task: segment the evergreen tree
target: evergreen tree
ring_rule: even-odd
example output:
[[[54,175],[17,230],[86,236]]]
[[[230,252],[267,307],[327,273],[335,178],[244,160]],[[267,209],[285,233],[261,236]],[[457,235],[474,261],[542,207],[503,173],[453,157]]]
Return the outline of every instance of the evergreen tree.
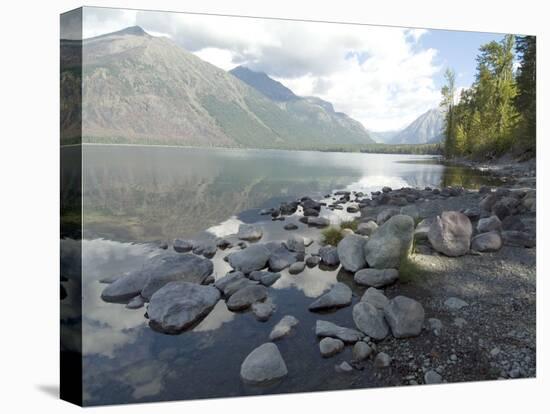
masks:
[[[516,77],[518,93],[514,102],[517,110],[521,114],[521,118],[518,129],[519,141],[525,151],[532,152],[536,151],[536,37],[532,36],[518,36],[516,42],[516,52],[519,58],[519,66]]]

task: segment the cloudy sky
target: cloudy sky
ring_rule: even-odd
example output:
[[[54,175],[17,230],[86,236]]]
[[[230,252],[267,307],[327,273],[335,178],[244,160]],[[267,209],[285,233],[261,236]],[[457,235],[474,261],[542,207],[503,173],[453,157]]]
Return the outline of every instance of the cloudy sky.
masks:
[[[503,36],[495,34],[325,23],[197,15],[175,13],[93,8],[85,8],[83,34],[85,38],[115,31],[129,26],[138,25],[152,35],[167,36],[187,50],[225,70],[241,65],[263,72],[280,81],[299,95],[314,95],[333,103],[336,110],[346,113],[364,124],[366,128],[375,131],[396,130],[404,127],[424,112],[438,105],[445,67],[453,67],[457,74],[458,87],[467,87],[473,82],[475,68],[475,56],[480,45],[492,40],[498,40]]]

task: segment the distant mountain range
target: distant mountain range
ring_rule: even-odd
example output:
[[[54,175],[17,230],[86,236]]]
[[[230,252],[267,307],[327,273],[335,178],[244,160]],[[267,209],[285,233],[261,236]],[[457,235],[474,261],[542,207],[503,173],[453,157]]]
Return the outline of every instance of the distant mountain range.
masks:
[[[404,129],[396,131],[391,131],[377,132],[369,131],[370,136],[377,142],[391,144],[421,144],[441,142],[443,138],[444,118],[443,112],[437,108],[429,110],[421,115]]]
[[[320,149],[338,146],[370,144],[374,142],[362,124],[339,112],[335,112],[331,104],[318,98],[296,96],[292,91],[263,73],[254,72],[244,67],[235,68],[230,74],[186,51],[167,38],[150,36],[139,27],[132,27],[120,31],[83,40],[82,103],[82,134],[86,142],[161,144],[218,147],[282,148],[293,149]],[[63,65],[64,71],[61,75],[62,93],[67,94],[79,89],[78,67],[71,66],[69,58]],[[61,124],[67,127],[78,124],[78,111],[62,111]],[[66,50],[74,48],[74,41],[61,41],[61,56],[73,56]]]

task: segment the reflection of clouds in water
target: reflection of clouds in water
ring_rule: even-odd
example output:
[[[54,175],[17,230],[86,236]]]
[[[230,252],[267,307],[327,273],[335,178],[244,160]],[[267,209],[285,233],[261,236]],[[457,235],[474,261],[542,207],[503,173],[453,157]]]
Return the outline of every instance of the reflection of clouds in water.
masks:
[[[303,292],[305,296],[312,298],[318,297],[336,283],[337,279],[336,271],[323,271],[318,268],[313,268],[311,269],[307,268],[301,273],[297,275],[291,275],[286,271],[281,272],[281,277],[272,287],[276,289],[281,289],[293,287]]]
[[[235,216],[231,217],[218,225],[210,227],[206,231],[218,237],[225,237],[238,232],[239,225],[244,223]]]
[[[362,177],[359,181],[349,184],[346,188],[346,190],[353,191],[361,191],[367,193],[368,196],[371,191],[376,191],[381,190],[382,187],[386,186],[396,189],[394,188],[408,187],[409,185],[406,180],[400,177],[390,176],[375,175],[373,176],[368,176]]]
[[[162,390],[163,384],[163,380],[168,371],[167,366],[162,362],[155,360],[143,360],[136,364],[127,367],[121,374],[120,378],[123,383],[130,385],[133,389],[132,396],[137,399],[157,395]]]
[[[145,326],[144,309],[128,310],[123,305],[106,303],[101,298],[101,293],[106,285],[98,283],[99,279],[109,276],[138,269],[148,260],[160,253],[159,249],[149,245],[126,243],[98,239],[82,241],[83,261],[82,299],[83,319],[83,355],[100,354],[112,358],[118,348],[128,343],[135,341],[140,327]]]
[[[232,321],[236,315],[233,312],[229,311],[224,300],[219,300],[211,312],[207,315],[205,319],[200,322],[193,330],[193,332],[203,332],[215,330],[221,327],[225,323]]]

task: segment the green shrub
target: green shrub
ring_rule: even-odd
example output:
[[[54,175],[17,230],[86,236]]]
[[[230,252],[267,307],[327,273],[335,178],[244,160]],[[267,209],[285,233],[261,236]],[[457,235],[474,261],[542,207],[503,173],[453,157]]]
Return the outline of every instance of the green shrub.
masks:
[[[358,220],[348,220],[350,221],[345,221],[341,223],[340,224],[340,228],[343,229],[350,229],[355,232],[357,230],[358,224]]]
[[[341,229],[337,227],[328,227],[322,231],[323,239],[323,243],[326,245],[338,246],[336,245],[342,240],[343,236]]]

